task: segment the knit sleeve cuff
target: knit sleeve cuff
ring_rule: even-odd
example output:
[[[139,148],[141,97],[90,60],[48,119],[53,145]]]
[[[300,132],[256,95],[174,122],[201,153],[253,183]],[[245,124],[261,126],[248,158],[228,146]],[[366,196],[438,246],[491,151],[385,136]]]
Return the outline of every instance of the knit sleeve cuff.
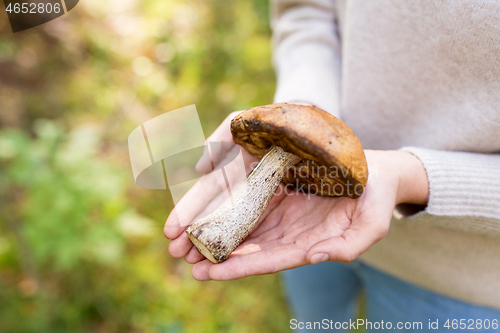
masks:
[[[419,158],[427,173],[429,184],[429,197],[427,207],[422,211],[416,214],[398,206],[397,211],[405,217],[427,213],[436,216],[462,217],[467,216],[481,217],[491,219],[500,220],[500,155],[445,151],[427,149],[412,147],[405,147],[400,150],[409,152]]]

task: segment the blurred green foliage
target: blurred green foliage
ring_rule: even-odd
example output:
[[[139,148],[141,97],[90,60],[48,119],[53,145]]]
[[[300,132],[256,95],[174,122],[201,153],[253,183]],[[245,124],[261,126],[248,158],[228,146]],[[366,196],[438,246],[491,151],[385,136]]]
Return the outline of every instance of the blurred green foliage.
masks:
[[[0,18],[0,332],[288,332],[289,315],[277,275],[254,277],[232,282],[196,282],[190,275],[190,264],[169,257],[162,227],[173,205],[168,191],[142,190],[134,184],[128,156],[127,138],[132,129],[148,119],[185,105],[196,104],[206,136],[232,111],[272,102],[275,82],[271,66],[268,2],[263,0],[197,0],[193,1],[155,0],[84,0],[67,15],[42,26],[15,34],[11,32],[2,4]]]

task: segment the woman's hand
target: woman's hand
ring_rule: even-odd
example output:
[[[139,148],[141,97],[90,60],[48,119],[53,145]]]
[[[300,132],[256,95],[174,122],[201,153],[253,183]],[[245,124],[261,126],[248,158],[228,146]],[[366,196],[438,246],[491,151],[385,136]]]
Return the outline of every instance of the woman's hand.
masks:
[[[271,273],[328,260],[344,262],[352,261],[387,234],[395,205],[401,203],[425,204],[428,196],[427,176],[420,161],[410,153],[398,151],[373,151],[365,150],[370,174],[365,192],[359,199],[323,197],[284,191],[274,197],[263,216],[259,225],[225,262],[215,265],[203,257],[191,243],[184,232],[185,227],[165,228],[165,235],[173,240],[168,247],[173,257],[184,257],[187,262],[194,263],[192,271],[193,277],[199,280],[231,280],[253,275]],[[194,203],[195,193],[187,194],[186,202]],[[175,214],[171,215],[167,221],[167,225],[175,224]],[[216,206],[212,202],[205,205]],[[199,206],[196,211],[203,210]]]

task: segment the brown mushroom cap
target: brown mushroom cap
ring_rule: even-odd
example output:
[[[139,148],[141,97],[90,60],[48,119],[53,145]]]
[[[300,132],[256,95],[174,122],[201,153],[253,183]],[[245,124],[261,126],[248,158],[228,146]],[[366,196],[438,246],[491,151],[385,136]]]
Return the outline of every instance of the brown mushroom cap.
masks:
[[[262,158],[271,146],[278,145],[286,151],[302,158],[300,162],[290,169],[285,176],[282,182],[303,192],[326,196],[344,196],[356,198],[362,195],[368,178],[368,170],[363,148],[356,136],[343,122],[325,111],[316,107],[283,103],[278,103],[269,105],[251,108],[237,115],[231,122],[231,130],[234,141],[256,157]]]

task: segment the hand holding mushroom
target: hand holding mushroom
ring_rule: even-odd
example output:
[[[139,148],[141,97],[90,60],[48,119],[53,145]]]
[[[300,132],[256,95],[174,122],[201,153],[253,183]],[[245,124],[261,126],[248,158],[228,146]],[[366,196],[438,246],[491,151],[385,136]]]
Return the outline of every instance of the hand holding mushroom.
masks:
[[[321,110],[311,106],[276,104],[246,110],[232,121],[231,130],[235,141],[256,157],[266,156],[233,195],[211,214],[194,222],[186,231],[179,224],[176,228],[175,213],[170,216],[165,229],[166,237],[173,239],[168,249],[174,257],[186,256],[186,261],[194,263],[193,276],[199,280],[212,279],[224,280],[239,278],[250,275],[270,273],[326,260],[349,262],[357,257],[387,233],[395,204],[401,202],[425,203],[427,187],[421,191],[408,191],[400,186],[404,175],[417,174],[427,182],[425,173],[418,159],[407,153],[367,151],[368,168],[378,171],[366,183],[367,167],[361,146],[354,135],[341,121]],[[273,194],[282,181],[302,191],[280,191],[273,199]],[[183,200],[188,202],[196,197],[196,191],[191,191]],[[186,235],[210,261],[205,259],[190,242]],[[228,134],[226,124],[217,131]],[[317,195],[310,195],[300,192],[311,192]],[[223,262],[215,266],[211,262]],[[336,199],[330,196],[344,196]]]

